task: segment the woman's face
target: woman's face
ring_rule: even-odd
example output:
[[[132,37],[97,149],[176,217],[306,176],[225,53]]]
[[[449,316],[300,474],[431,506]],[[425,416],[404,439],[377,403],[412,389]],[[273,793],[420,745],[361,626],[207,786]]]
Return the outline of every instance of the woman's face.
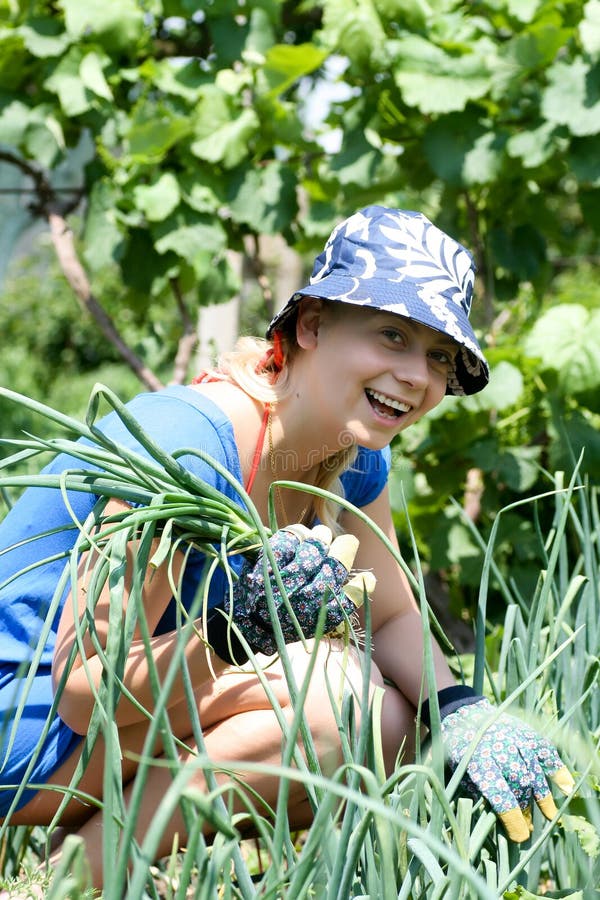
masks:
[[[458,348],[454,341],[441,333],[395,314],[344,304],[324,303],[310,299],[303,302],[298,319],[298,343],[313,353],[305,354],[312,395],[324,409],[326,420],[337,428],[341,443],[347,445],[350,436],[359,444],[375,450],[389,443],[394,436],[415,422],[438,404],[445,395],[449,368]]]

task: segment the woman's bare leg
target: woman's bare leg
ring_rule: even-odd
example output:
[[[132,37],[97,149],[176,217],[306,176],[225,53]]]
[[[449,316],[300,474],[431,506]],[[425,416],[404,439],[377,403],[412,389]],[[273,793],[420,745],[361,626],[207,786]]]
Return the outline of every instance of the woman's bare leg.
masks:
[[[211,760],[234,767],[244,783],[272,806],[276,804],[280,781],[278,777],[243,771],[243,761],[277,765],[281,759],[282,729],[266,695],[256,676],[236,673],[222,676],[197,695],[208,754]],[[322,644],[304,708],[323,771],[333,771],[342,759],[336,719],[328,700],[325,675],[326,670],[334,689],[339,686],[341,653]],[[387,688],[383,708],[384,751],[388,770],[392,769],[401,741],[414,730],[414,710],[397,690]],[[71,799],[60,824],[79,825],[79,834],[85,842],[95,885],[102,885],[102,813]],[[140,844],[145,837],[147,824],[151,822],[172,781],[172,774],[157,765],[145,784],[141,808],[137,817],[136,839]],[[126,803],[133,792],[137,764],[134,757],[142,751],[146,735],[146,726],[131,726],[120,731]],[[10,820],[15,824],[48,824],[62,799],[58,793],[42,791]],[[289,804],[290,823],[296,827],[303,827],[311,821],[310,803],[300,782],[293,782],[290,789]],[[83,790],[101,799],[104,748],[99,744],[79,786]],[[170,851],[176,833],[185,844],[185,829],[181,812],[176,810],[163,834],[157,852],[157,858]],[[269,673],[269,679],[288,722],[292,720],[293,714],[285,678],[275,666]],[[176,708],[170,712],[173,731],[189,744],[189,715],[185,708]],[[346,676],[356,696],[361,696],[361,675],[358,657],[351,653]],[[308,655],[300,646],[290,649],[297,681],[301,681],[308,664]],[[77,762],[76,758],[68,761],[52,778],[54,784],[68,784]],[[203,774],[197,770],[189,781],[199,790],[206,790]],[[181,755],[182,763],[196,759],[193,752]],[[383,683],[375,668],[372,674],[374,685]],[[237,810],[244,808],[239,799],[233,802]],[[229,777],[221,773],[217,780],[227,781]]]
[[[205,737],[206,748],[210,759],[225,765],[229,762],[235,765],[238,782],[259,795],[266,805],[259,813],[266,814],[268,806],[275,807],[281,782],[277,776],[245,772],[231,750],[236,747],[244,756],[244,762],[257,762],[275,766],[281,762],[281,729],[272,710],[258,710],[234,716],[217,725]],[[135,839],[141,845],[152,822],[173,781],[172,776],[165,768],[155,767],[146,781],[136,822]],[[101,887],[103,883],[102,860],[102,843],[103,813],[99,810],[77,832],[85,844],[94,886]],[[300,782],[291,782],[289,805],[290,824],[297,829],[308,825],[311,819],[311,809],[305,792]],[[155,855],[157,859],[170,853],[176,835],[181,846],[185,846],[186,830],[181,810],[177,807],[161,835]],[[202,792],[208,792],[203,774],[197,770],[187,783]],[[235,793],[232,799],[233,812],[242,812],[246,808]],[[135,787],[135,780],[125,790],[125,800],[128,804]],[[216,772],[216,780],[221,783],[230,783],[230,776]],[[182,765],[194,762],[195,755],[182,755]],[[225,744],[229,747],[229,758],[221,755]],[[208,823],[203,832],[208,835],[212,830]]]
[[[235,670],[229,670],[218,678],[196,690],[196,699],[199,717],[205,731],[232,714],[267,708],[269,704],[265,692],[256,675]],[[11,816],[11,825],[47,825],[52,821],[63,799],[61,792],[41,790],[37,793],[28,804]],[[125,785],[134,777],[138,766],[138,757],[144,751],[149,725],[147,721],[119,729],[119,739],[122,756],[122,780]],[[105,746],[103,738],[99,735],[82,778],[77,784],[77,789],[83,793],[98,799],[102,798]],[[187,745],[192,744],[190,718],[187,702],[183,701],[168,710],[172,734]],[[73,798],[61,814],[61,825],[72,829],[81,825],[95,812],[94,808]],[[70,784],[80,760],[82,748],[77,748],[71,756],[48,780],[48,785],[65,787]],[[289,696],[285,679],[279,666],[264,674],[271,690],[282,707],[289,703]],[[164,750],[159,737],[153,755],[160,757]]]

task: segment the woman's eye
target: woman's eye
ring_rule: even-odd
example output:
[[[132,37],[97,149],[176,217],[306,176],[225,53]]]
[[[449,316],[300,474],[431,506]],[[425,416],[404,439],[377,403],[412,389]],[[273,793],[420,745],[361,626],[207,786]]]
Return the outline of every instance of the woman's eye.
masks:
[[[385,329],[383,332],[384,337],[395,343],[401,342],[403,341],[403,337],[402,333],[394,329]]]
[[[434,350],[430,352],[430,357],[437,363],[445,365],[451,365],[454,357],[454,354],[449,350]]]

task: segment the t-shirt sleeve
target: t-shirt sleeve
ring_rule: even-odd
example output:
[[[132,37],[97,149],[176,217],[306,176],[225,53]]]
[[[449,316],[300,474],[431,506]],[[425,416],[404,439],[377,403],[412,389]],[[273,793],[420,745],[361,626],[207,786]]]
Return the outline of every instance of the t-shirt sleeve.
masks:
[[[360,446],[355,460],[349,469],[344,472],[341,477],[345,498],[359,508],[366,506],[379,496],[388,480],[391,464],[391,452],[389,446],[380,451],[374,451]]]
[[[154,394],[141,394],[128,404],[128,410],[146,436],[164,452],[170,455],[176,454],[176,463],[192,475],[201,479],[239,502],[237,493],[228,480],[215,469],[208,460],[193,452],[181,454],[182,449],[193,448],[207,454],[239,481],[239,462],[236,449],[233,443],[230,423],[222,416],[213,416],[194,403],[187,402],[184,395],[177,395],[172,389]],[[108,437],[123,447],[151,460],[161,468],[160,460],[152,459],[152,452],[140,443],[126,425],[115,413],[110,413],[99,425],[100,430]]]
[[[128,408],[145,434],[169,454],[176,454],[177,462],[189,473],[215,488],[240,506],[244,505],[238,492],[242,479],[237,448],[231,422],[220,409],[202,395],[187,388],[173,387],[157,393],[141,395],[129,404]],[[181,600],[185,609],[190,610],[195,600],[198,586],[203,576],[205,557],[198,549],[188,555],[181,587]],[[102,430],[114,440],[145,455],[152,455],[149,451],[137,445],[127,427],[112,413],[102,424]],[[212,574],[208,590],[208,608],[220,602],[228,590],[227,575],[218,567]],[[156,635],[177,628],[177,604],[171,600],[156,628]],[[234,571],[239,571],[243,560],[238,556],[230,556],[229,563]],[[195,452],[199,449],[222,467],[222,473],[207,460]]]

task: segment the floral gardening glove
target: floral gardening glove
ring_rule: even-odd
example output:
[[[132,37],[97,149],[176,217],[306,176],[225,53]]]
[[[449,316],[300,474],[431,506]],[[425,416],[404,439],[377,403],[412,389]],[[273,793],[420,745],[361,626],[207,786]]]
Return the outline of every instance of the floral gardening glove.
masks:
[[[471,756],[460,786],[472,796],[483,795],[502,822],[509,838],[517,843],[529,839],[532,830],[531,819],[531,804],[534,799],[546,819],[551,819],[558,812],[550,791],[548,779],[552,780],[566,796],[574,788],[574,780],[552,744],[514,716],[502,713],[486,729]],[[440,691],[438,697],[445,750],[450,767],[454,770],[463,758],[475,736],[486,722],[494,717],[494,708],[487,699],[476,694],[469,687],[457,686]],[[428,708],[424,704],[422,718],[428,724]]]
[[[321,524],[310,530],[303,525],[293,525],[276,532],[269,540],[286,593],[304,636],[308,638],[314,636],[321,607],[325,601],[327,609],[324,629],[326,633],[334,632],[362,603],[365,591],[372,592],[375,582],[374,576],[367,572],[348,578],[358,547],[358,539],[351,535],[341,535],[333,540],[331,530]],[[264,556],[262,551],[255,562],[246,561],[234,586],[232,604],[227,596],[224,605],[225,614],[230,614],[253,651],[270,655],[276,652],[277,648],[266,592],[263,562]],[[286,644],[297,641],[300,636],[281,595],[269,562],[268,575],[275,606]],[[230,628],[222,641],[215,642],[210,632],[208,638],[216,652],[223,658],[239,664],[247,660],[247,655]],[[219,617],[226,623],[225,617],[220,612]]]

